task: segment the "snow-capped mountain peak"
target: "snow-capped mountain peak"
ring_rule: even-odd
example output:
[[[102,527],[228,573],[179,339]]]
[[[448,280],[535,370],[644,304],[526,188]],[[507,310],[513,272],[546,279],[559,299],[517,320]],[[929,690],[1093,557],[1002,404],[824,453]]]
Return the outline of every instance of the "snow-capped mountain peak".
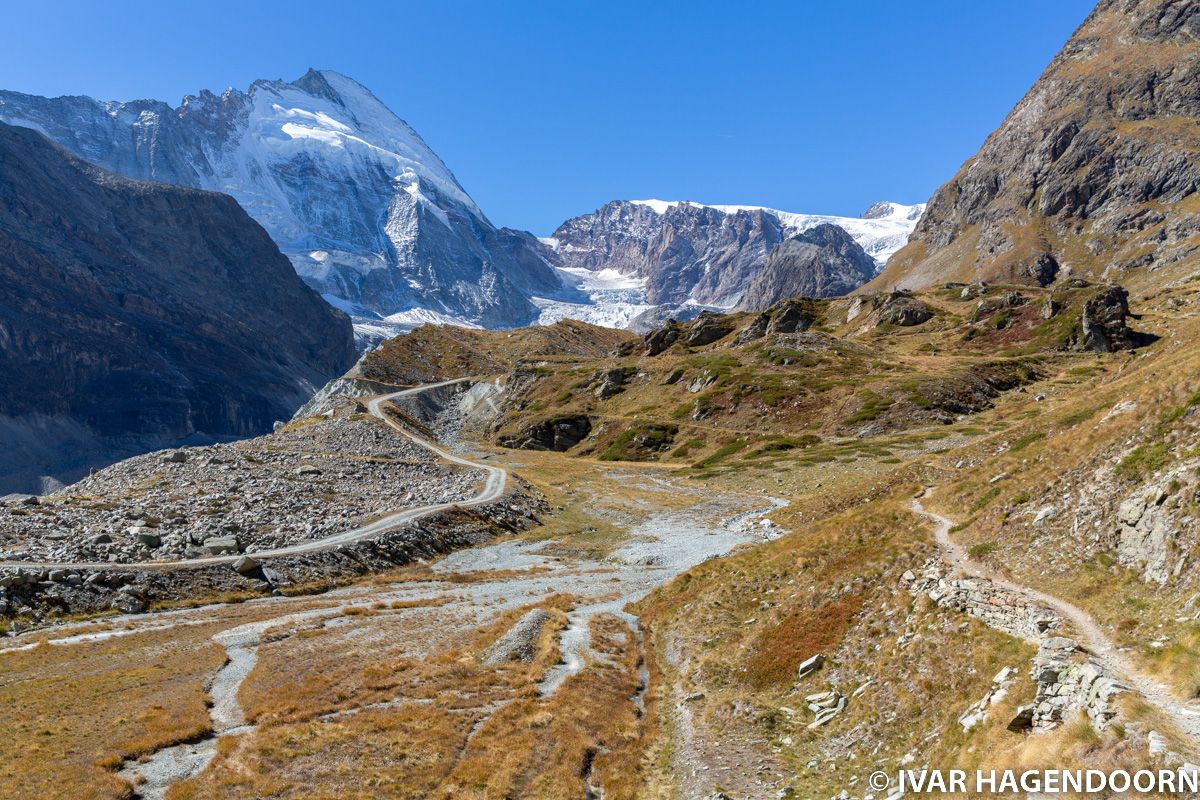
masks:
[[[660,215],[667,214],[670,210],[684,206],[711,209],[730,216],[742,212],[758,212],[775,217],[782,225],[787,236],[791,237],[824,223],[834,224],[843,229],[876,260],[878,270],[882,269],[888,258],[903,246],[925,208],[924,203],[906,205],[890,201],[875,202],[861,217],[846,217],[830,215],[795,213],[766,207],[746,205],[720,205],[702,204],[689,201],[668,201],[656,199],[626,201],[634,205],[645,207]]]
[[[742,205],[709,205],[686,201],[648,199],[609,202],[596,211],[565,221],[547,243],[561,258],[565,278],[591,298],[589,303],[565,303],[560,300],[537,300],[543,323],[569,316],[638,327],[638,316],[648,314],[685,316],[703,308],[729,308],[737,305],[778,246],[826,223],[836,226],[851,238],[846,247],[865,250],[856,263],[874,264],[876,273],[905,242],[925,207],[891,202],[875,203],[863,217],[792,213],[766,207]],[[846,292],[849,282],[869,279],[871,269],[837,270],[837,279],[775,281],[773,291]],[[638,279],[614,292],[611,276]],[[817,264],[811,257],[804,264]]]
[[[564,283],[547,260],[545,248],[530,235],[493,226],[448,168],[419,135],[364,86],[337,71],[310,70],[295,81],[257,80],[244,92],[231,88],[218,95],[206,90],[186,97],[176,109],[159,101],[103,102],[84,97],[44,98],[0,90],[0,121],[35,128],[90,162],[129,176],[230,193],[267,231],[308,283],[377,321],[417,309],[496,328],[528,323],[537,315],[529,295],[561,291]]]
[[[445,164],[410,125],[396,115],[367,88],[353,79],[335,71],[310,69],[304,76],[290,83],[274,80],[258,80],[251,85],[248,95],[254,102],[252,117],[260,140],[294,141],[315,140],[323,145],[348,151],[358,148],[370,150],[385,163],[390,160],[394,179],[405,184],[407,191],[417,197],[419,192],[418,183],[423,182],[443,198],[456,202],[478,215],[482,213]]]

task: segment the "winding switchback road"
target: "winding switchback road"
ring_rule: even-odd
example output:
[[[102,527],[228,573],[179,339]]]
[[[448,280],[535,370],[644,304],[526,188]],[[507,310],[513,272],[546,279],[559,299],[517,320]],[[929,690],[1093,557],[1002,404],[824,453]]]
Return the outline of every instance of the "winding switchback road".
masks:
[[[410,431],[386,414],[383,405],[395,399],[474,379],[462,378],[417,386],[373,398],[367,404],[369,412],[402,435],[446,461],[481,471],[486,475],[484,484],[476,495],[464,500],[420,506],[392,513],[365,525],[324,538],[273,549],[254,552],[250,555],[257,561],[326,550],[372,537],[406,523],[455,507],[470,507],[490,503],[502,496],[506,489],[508,473],[502,466],[479,463],[450,453],[428,440]],[[229,564],[236,562],[242,555],[234,554],[165,561],[122,563],[98,562],[52,562],[0,561],[0,568],[83,569],[98,571],[158,571]]]

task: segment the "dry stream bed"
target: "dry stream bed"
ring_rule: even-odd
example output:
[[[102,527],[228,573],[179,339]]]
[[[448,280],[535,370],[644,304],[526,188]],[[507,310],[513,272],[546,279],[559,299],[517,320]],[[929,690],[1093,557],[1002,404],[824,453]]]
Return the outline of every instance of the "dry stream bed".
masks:
[[[565,512],[528,536],[504,539],[318,596],[265,598],[247,602],[100,620],[17,637],[0,650],[0,672],[13,713],[36,713],[27,693],[45,691],[45,678],[64,680],[156,658],[164,651],[223,649],[224,661],[186,701],[205,706],[209,720],[198,731],[173,730],[168,721],[157,733],[161,745],[130,748],[122,728],[110,729],[111,705],[96,705],[92,736],[60,751],[82,779],[95,779],[94,797],[121,797],[122,778],[140,798],[228,797],[272,787],[282,796],[355,784],[356,766],[344,763],[327,775],[320,766],[301,775],[285,765],[276,776],[269,771],[274,762],[256,754],[276,748],[283,728],[287,745],[354,723],[388,727],[388,718],[425,714],[448,725],[459,749],[433,766],[443,791],[452,791],[471,761],[480,729],[505,724],[505,709],[537,702],[549,708],[557,694],[590,689],[617,675],[637,688],[620,699],[627,717],[641,724],[646,673],[636,617],[624,610],[656,587],[702,561],[764,539],[756,520],[783,504],[762,495],[721,492],[663,477],[661,470],[576,464],[565,469]],[[531,647],[539,654],[528,664],[487,664],[483,651],[534,605],[552,609],[555,621]],[[419,763],[430,756],[417,736],[407,745],[397,738],[388,757]],[[135,717],[149,686],[123,697],[120,705]],[[321,759],[318,753],[296,753],[295,769]],[[537,778],[527,765],[516,781],[529,789]],[[104,692],[104,675],[100,675],[86,690]],[[360,764],[363,778],[372,771],[369,754]],[[539,460],[534,470],[556,471]]]

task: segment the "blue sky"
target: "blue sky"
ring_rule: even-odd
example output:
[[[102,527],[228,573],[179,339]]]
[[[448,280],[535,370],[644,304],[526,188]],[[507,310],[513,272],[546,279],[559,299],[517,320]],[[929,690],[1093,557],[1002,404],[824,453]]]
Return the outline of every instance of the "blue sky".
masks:
[[[296,79],[310,66],[340,70],[366,85],[424,136],[494,222],[547,234],[563,220],[615,198],[657,198],[771,206],[792,211],[857,215],[875,200],[923,201],[976,150],[1092,8],[1082,0],[1007,0],[1003,3],[929,2],[538,2],[233,2],[173,3],[116,1],[108,3],[6,3],[2,14],[8,34],[0,51],[0,87],[39,94],[86,94],[106,99],[159,98],[173,103],[201,88],[247,87],[256,77]]]

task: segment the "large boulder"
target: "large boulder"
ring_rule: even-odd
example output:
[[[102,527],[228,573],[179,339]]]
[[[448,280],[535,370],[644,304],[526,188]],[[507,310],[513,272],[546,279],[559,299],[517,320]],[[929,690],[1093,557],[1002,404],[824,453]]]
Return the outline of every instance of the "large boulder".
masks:
[[[783,334],[798,333],[806,331],[813,325],[817,318],[815,304],[811,301],[796,299],[787,299],[778,304],[770,310],[770,322],[767,333],[774,334]]]
[[[645,337],[646,356],[657,356],[672,346],[679,339],[680,330],[677,324],[672,319],[664,326],[648,333]]]
[[[933,311],[923,302],[903,292],[894,292],[884,300],[878,310],[877,325],[889,324],[900,327],[910,327],[922,324],[934,316]]]
[[[1128,292],[1120,285],[1112,285],[1104,288],[1085,302],[1082,313],[1077,348],[1097,352],[1110,352],[1137,347],[1139,336],[1128,328],[1126,321],[1129,316]]]
[[[685,341],[688,346],[693,347],[704,346],[715,342],[723,338],[733,331],[734,326],[726,316],[705,312],[692,321],[688,329]]]
[[[627,382],[637,371],[631,367],[617,367],[596,372],[591,377],[589,385],[595,387],[594,396],[600,400],[606,400],[624,391]]]

